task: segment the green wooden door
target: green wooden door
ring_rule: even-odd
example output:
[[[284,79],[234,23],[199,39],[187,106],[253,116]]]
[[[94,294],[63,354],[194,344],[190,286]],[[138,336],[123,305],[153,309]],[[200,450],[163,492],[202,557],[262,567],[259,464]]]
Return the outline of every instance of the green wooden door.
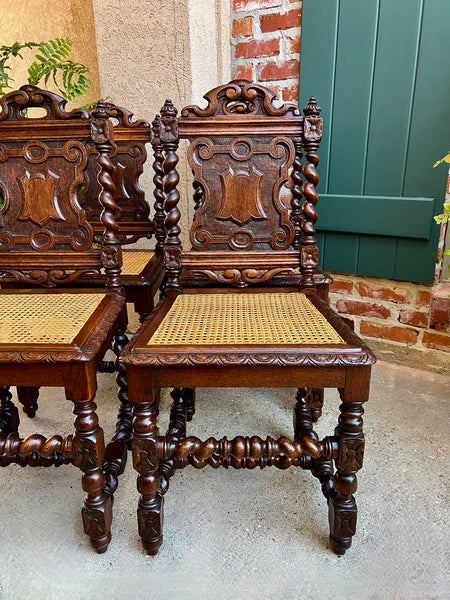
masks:
[[[450,0],[303,0],[300,72],[300,106],[304,106],[309,96],[314,95],[321,106],[324,120],[324,136],[320,152],[319,217],[317,224],[322,266],[329,270],[413,281],[433,282],[439,230],[432,217],[440,212],[445,192],[446,168],[432,169],[433,163],[447,153],[450,143],[450,56],[448,44],[450,33]]]

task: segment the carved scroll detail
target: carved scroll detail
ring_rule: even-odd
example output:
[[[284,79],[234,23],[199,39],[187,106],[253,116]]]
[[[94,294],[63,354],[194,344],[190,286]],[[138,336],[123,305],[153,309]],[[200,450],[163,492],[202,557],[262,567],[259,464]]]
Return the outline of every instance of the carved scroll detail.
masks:
[[[205,275],[212,281],[219,283],[224,283],[234,285],[240,287],[244,287],[248,285],[257,283],[262,284],[270,281],[273,277],[282,273],[287,275],[293,273],[293,269],[281,267],[282,268],[266,269],[258,270],[251,268],[244,269],[232,268],[221,271],[215,271],[208,269],[198,269],[192,270],[187,273],[188,277],[192,275]]]
[[[47,114],[42,119],[49,120],[64,119],[83,118],[88,119],[89,115],[87,111],[83,109],[75,109],[69,112],[65,111],[67,100],[58,95],[31,85],[24,85],[18,90],[13,91],[7,94],[0,99],[0,121],[28,120],[24,113],[25,109],[38,106],[44,108]]]
[[[208,103],[207,107],[204,109],[194,105],[185,107],[182,111],[181,116],[184,117],[194,116],[201,117],[208,117],[220,115],[229,116],[244,114],[279,116],[300,114],[298,107],[292,103],[286,103],[279,107],[275,107],[273,103],[276,97],[274,93],[262,86],[242,79],[234,80],[225,85],[220,86],[208,92],[204,97]]]
[[[83,275],[89,274],[93,272],[93,268],[71,270],[69,273],[61,269],[41,270],[43,269],[34,269],[29,272],[24,272],[8,267],[2,267],[2,272],[6,273],[22,283],[42,285],[47,287],[51,287],[60,284],[68,284],[76,281]]]
[[[227,245],[234,250],[250,249],[255,244],[269,244],[275,250],[284,250],[291,246],[295,233],[288,209],[283,203],[280,197],[280,192],[283,186],[288,180],[290,167],[295,158],[295,148],[291,139],[282,136],[260,143],[239,138],[230,143],[216,140],[214,144],[207,137],[201,136],[192,142],[189,149],[188,159],[194,175],[195,189],[199,191],[193,223],[190,230],[190,240],[194,249],[208,249],[211,244]],[[274,199],[269,206],[263,205],[264,173],[264,160],[268,155],[279,161],[276,174],[272,173],[270,189],[266,189],[264,193]],[[220,173],[216,183],[213,164],[209,165],[205,162],[212,159],[217,155],[228,155],[235,159],[244,160],[251,159],[253,161],[228,167]],[[267,221],[267,226],[264,231],[258,230],[250,231],[249,226],[244,230],[234,231],[220,222],[230,220],[240,228],[250,222]],[[236,155],[236,151],[245,143],[244,154]],[[243,243],[236,239],[243,234],[248,237]]]
[[[117,119],[118,125],[122,127],[133,128],[140,128],[149,129],[149,124],[144,120],[140,120],[133,121],[134,114],[125,108],[121,107],[109,102],[104,102],[105,105],[111,117]]]

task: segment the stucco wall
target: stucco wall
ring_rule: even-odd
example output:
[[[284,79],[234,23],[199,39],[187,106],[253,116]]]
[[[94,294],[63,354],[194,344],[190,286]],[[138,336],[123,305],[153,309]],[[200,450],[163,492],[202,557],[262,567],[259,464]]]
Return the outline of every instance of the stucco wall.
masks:
[[[93,0],[101,89],[102,95],[132,111],[136,117],[151,121],[166,99],[170,98],[178,109],[193,102],[198,103],[205,92],[229,79],[230,65],[230,0],[126,0]],[[183,241],[186,242],[187,226],[192,217],[192,210],[190,178],[185,160],[179,162],[180,182]],[[153,204],[151,160],[146,163],[140,185],[146,193],[147,200]]]
[[[74,104],[78,105],[96,101],[100,96],[100,90],[92,4],[92,0],[58,0],[58,2],[48,2],[48,0],[1,0],[0,34],[0,45],[10,45],[16,41],[23,42],[27,41],[40,42],[59,37],[69,37],[73,43],[70,59],[85,64],[90,70],[91,87],[89,95]],[[26,83],[27,77],[27,68],[34,59],[34,50],[23,50],[24,62],[17,58],[10,61],[13,68],[11,72],[17,88]],[[49,81],[48,89],[55,89]]]

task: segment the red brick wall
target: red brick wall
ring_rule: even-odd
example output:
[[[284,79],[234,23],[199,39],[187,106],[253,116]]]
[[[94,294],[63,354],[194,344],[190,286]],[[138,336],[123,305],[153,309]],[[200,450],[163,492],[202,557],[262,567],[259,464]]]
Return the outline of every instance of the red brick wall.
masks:
[[[336,275],[330,296],[332,306],[344,316],[353,321],[356,332],[369,340],[380,340],[392,345],[394,358],[398,347],[418,349],[425,353],[431,349],[446,359],[450,351],[449,302],[450,289],[427,286],[380,279]],[[298,88],[301,24],[301,0],[233,0],[232,27],[232,78],[243,78],[264,84],[271,89],[284,101],[298,101]]]
[[[351,320],[357,333],[363,337],[382,340],[424,351],[430,349],[446,352],[450,352],[449,302],[450,284],[441,284],[438,291],[430,286],[398,281],[349,275],[334,274],[334,282],[330,289],[330,301],[335,310]]]
[[[262,83],[274,91],[284,101],[298,101],[298,87],[300,40],[301,10],[301,1],[295,0],[233,0],[232,31],[233,56],[232,63],[232,78],[243,78]]]

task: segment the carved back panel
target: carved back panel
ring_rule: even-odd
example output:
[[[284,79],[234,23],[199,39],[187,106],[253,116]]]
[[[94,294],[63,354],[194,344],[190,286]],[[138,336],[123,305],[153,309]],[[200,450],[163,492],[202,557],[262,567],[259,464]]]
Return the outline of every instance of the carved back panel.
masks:
[[[305,108],[303,118],[297,105],[287,103],[277,108],[274,104],[275,95],[265,87],[245,80],[234,80],[207,93],[204,97],[207,101],[206,109],[191,105],[183,109],[180,118],[169,99],[161,110],[160,140],[165,153],[164,166],[164,184],[166,217],[165,262],[169,289],[180,289],[182,271],[188,280],[196,277],[239,286],[264,283],[279,274],[290,275],[300,266],[302,273],[302,285],[313,288],[318,255],[315,231],[317,194],[315,189],[318,179],[316,169],[319,159],[316,152],[320,143],[322,128],[320,108],[312,96]],[[188,159],[194,175],[194,219],[190,231],[191,251],[182,251],[179,225],[177,155],[179,139],[189,140]],[[281,192],[291,176],[291,198],[286,201]],[[303,150],[307,161],[302,164]]]
[[[282,188],[288,180],[295,156],[294,137],[301,138],[303,121],[297,106],[288,103],[277,109],[273,104],[274,94],[264,87],[244,81],[236,81],[215,89],[205,95],[208,105],[204,110],[192,105],[183,109],[179,121],[179,135],[190,140],[188,158],[198,190],[194,221],[190,233],[192,248],[196,250],[251,250],[255,251],[284,250],[291,248],[294,238],[294,228],[289,216],[291,206],[286,204],[281,195]]]
[[[133,121],[133,114],[126,109],[107,103],[107,107],[114,123],[114,150],[111,158],[115,168],[113,174],[116,191],[115,200],[119,209],[118,221],[122,243],[132,243],[142,237],[150,237],[154,231],[154,225],[149,216],[150,210],[145,198],[144,192],[139,185],[139,179],[143,171],[143,166],[147,157],[146,145],[150,140],[150,124],[143,120]],[[100,234],[103,229],[100,219],[101,209],[98,199],[100,190],[97,180],[98,167],[96,163],[96,154],[95,149],[91,147],[87,167],[87,174],[90,184],[88,189],[84,195],[83,206],[96,234]]]
[[[298,245],[298,225],[289,217],[294,203],[284,187],[300,162],[303,127],[303,119],[297,105],[287,103],[277,108],[274,104],[275,95],[265,87],[242,80],[236,80],[206,93],[207,106],[203,109],[196,106],[185,107],[176,123],[178,132],[170,131],[173,109],[166,103],[161,114],[163,146],[169,150],[165,163],[166,176],[170,165],[170,138],[189,140],[188,160],[194,175],[194,193],[195,213],[190,232],[191,250],[182,254],[187,277],[208,278],[216,282],[242,286],[254,283],[264,283],[276,275],[292,273],[299,266]],[[165,202],[169,210],[166,222],[167,235],[166,254],[171,262],[175,253],[175,239],[171,227],[176,213],[172,211],[170,175],[165,185],[169,193]],[[298,185],[294,187],[297,197],[298,211],[301,193]],[[170,264],[167,272],[171,278]]]
[[[100,268],[102,264],[99,250],[93,247],[94,232],[79,202],[83,191],[89,183],[85,172],[88,162],[87,144],[91,142],[91,120],[87,112],[80,109],[67,112],[63,109],[67,101],[56,95],[32,86],[23,86],[20,90],[9,93],[0,100],[0,183],[1,204],[0,213],[0,271],[13,276],[21,281],[51,285],[56,283],[72,281],[85,272]],[[45,116],[34,118],[31,110],[37,107],[45,109]]]

